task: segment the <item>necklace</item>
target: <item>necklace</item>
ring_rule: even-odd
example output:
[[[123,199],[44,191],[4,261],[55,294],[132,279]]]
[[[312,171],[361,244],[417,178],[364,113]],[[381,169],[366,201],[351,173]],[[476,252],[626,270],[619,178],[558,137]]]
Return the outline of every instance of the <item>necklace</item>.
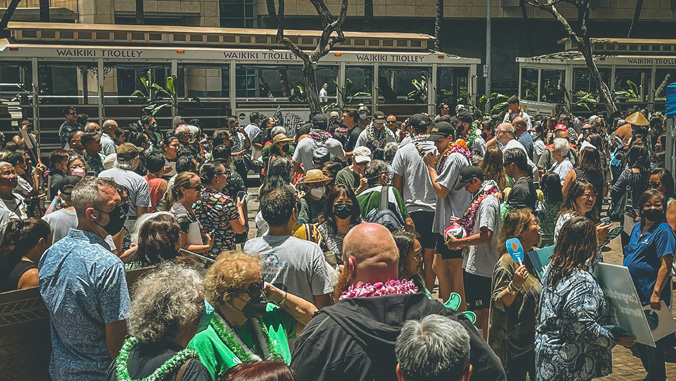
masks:
[[[373,284],[367,283],[359,285],[355,285],[351,286],[340,294],[339,300],[342,300],[350,298],[359,298],[376,297],[390,295],[398,295],[415,294],[418,290],[413,281],[404,279],[402,280],[390,280],[385,283],[381,282],[377,282]]]
[[[474,123],[472,123],[472,127],[473,126],[469,134],[467,142],[467,147],[471,148],[473,144],[475,139],[477,136],[478,124]]]
[[[314,140],[324,142],[329,139],[333,137],[332,136],[331,134],[325,131],[314,129],[309,132],[307,136]]]
[[[230,349],[240,362],[261,361],[261,357],[256,354],[245,344],[231,326],[217,313],[212,316],[211,324],[217,334],[223,343]],[[252,323],[258,345],[262,349],[264,358],[278,361],[282,361],[282,356],[276,350],[270,337],[267,328],[261,318],[257,318],[256,323]]]
[[[449,144],[437,158],[435,162],[435,168],[438,174],[441,170],[446,160],[451,153],[451,148],[454,146]]]
[[[164,380],[167,375],[180,367],[190,359],[198,356],[196,351],[191,349],[184,349],[173,356],[163,364],[150,375],[142,379],[132,379],[128,372],[127,365],[128,358],[131,350],[138,342],[137,337],[131,337],[125,341],[124,344],[120,351],[120,353],[116,360],[117,380],[122,381],[134,381],[138,380],[143,381],[157,381]]]
[[[393,135],[391,131],[383,126],[380,131],[376,131],[373,122],[367,128],[367,137],[369,142],[375,149],[383,147],[386,142],[388,136],[391,134]]]
[[[475,216],[482,201],[492,195],[500,200],[502,199],[502,195],[496,183],[492,180],[485,180],[480,190],[472,199],[462,218],[461,223],[468,235],[471,234],[475,222]]]

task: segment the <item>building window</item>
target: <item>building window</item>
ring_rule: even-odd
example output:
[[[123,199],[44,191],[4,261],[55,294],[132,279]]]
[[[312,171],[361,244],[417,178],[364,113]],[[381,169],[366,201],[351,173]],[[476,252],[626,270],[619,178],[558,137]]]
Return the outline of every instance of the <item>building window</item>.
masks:
[[[254,24],[255,16],[254,17],[255,0],[219,0],[220,8],[220,26],[228,28],[255,28]]]

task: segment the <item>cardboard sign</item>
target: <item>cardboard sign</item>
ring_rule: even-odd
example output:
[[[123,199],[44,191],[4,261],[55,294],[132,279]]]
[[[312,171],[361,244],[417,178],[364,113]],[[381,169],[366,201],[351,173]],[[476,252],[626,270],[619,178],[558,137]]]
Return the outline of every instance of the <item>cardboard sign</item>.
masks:
[[[624,214],[623,219],[624,217],[623,228],[624,228],[624,232],[630,236],[632,231],[635,224],[634,219],[633,217],[627,214]]]
[[[541,280],[542,280],[551,256],[554,250],[555,245],[550,246],[528,252],[527,255],[533,266],[537,276]]]
[[[655,341],[642,306],[636,291],[631,276],[627,267],[604,263],[597,263],[594,268],[594,276],[602,289],[609,303],[610,309],[610,324],[618,326],[623,328],[636,337],[636,341],[643,344],[655,347]]]
[[[206,273],[209,267],[215,262],[214,260],[204,256],[184,249],[179,249],[179,256],[175,258],[177,262],[182,263],[194,269],[202,275]]]
[[[652,331],[653,339],[656,341],[676,331],[676,322],[673,317],[671,311],[667,307],[664,301],[660,301],[660,310],[654,310],[648,305],[643,308],[648,322],[648,324]]]

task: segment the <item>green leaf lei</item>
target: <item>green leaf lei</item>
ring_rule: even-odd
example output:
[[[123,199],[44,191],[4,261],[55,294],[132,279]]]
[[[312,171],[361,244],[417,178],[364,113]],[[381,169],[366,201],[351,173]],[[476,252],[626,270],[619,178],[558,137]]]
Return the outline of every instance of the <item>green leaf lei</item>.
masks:
[[[468,136],[467,145],[467,147],[470,151],[472,148],[472,146],[476,137],[477,137],[477,131],[479,127],[478,124],[473,122],[472,124],[472,128]]]
[[[164,380],[167,375],[180,367],[188,360],[192,358],[197,358],[197,351],[190,349],[185,349],[177,353],[163,364],[150,375],[142,379],[132,379],[127,368],[127,362],[132,348],[138,343],[138,339],[135,337],[131,337],[125,341],[116,360],[117,380],[120,381],[159,381]]]
[[[233,353],[241,362],[260,361],[261,359],[248,348],[245,348],[246,344],[244,344],[233,329],[222,322],[220,317],[214,314],[211,320],[212,327],[221,340]],[[278,353],[270,338],[268,330],[261,318],[257,318],[254,328],[259,345],[264,352],[264,358],[277,361],[283,361],[283,357]],[[264,346],[262,341],[266,341]]]

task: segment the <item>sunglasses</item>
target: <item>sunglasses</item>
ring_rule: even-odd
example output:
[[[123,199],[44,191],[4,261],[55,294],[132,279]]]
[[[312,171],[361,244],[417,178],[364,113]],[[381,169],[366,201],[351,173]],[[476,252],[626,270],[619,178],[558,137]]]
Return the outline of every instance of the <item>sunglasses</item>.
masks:
[[[250,284],[246,291],[238,290],[225,291],[228,293],[233,294],[241,294],[246,293],[252,299],[253,299],[259,296],[263,293],[264,286],[264,282],[262,281],[259,283],[254,283]]]
[[[205,189],[203,185],[197,185],[199,186],[191,187],[187,187],[184,189],[194,189],[199,192],[200,191],[204,190]]]
[[[653,189],[658,188],[662,185],[661,183],[657,182],[649,182],[649,187]]]

